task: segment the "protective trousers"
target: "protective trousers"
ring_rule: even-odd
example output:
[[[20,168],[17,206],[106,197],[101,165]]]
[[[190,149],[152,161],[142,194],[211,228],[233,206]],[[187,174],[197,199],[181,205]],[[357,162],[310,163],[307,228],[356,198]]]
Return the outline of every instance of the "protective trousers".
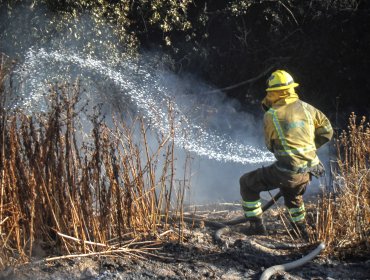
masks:
[[[310,175],[307,173],[292,173],[280,170],[275,163],[269,166],[260,168],[245,174],[240,179],[240,190],[243,201],[243,208],[245,212],[245,216],[248,218],[257,217],[262,214],[261,203],[259,193],[261,192],[279,188],[284,197],[285,203],[289,211],[292,222],[299,222],[303,220],[305,216],[305,211],[302,196],[304,194],[306,187],[310,181]]]

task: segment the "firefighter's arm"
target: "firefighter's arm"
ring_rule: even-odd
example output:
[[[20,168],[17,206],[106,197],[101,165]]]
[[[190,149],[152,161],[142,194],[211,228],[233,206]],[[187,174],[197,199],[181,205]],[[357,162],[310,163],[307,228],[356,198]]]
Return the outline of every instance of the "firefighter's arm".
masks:
[[[315,142],[316,148],[320,147],[329,141],[330,141],[333,135],[333,130],[330,122],[328,118],[319,110],[315,109],[314,119],[315,133]]]
[[[273,143],[275,138],[277,138],[273,135],[275,135],[275,130],[271,114],[267,113],[265,113],[264,118],[264,127],[265,143],[268,150],[273,153],[274,151]]]

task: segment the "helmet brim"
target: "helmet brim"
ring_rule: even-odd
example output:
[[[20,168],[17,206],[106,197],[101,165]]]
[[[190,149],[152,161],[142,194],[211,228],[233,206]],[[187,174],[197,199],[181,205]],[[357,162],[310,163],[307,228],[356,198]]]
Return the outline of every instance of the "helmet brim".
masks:
[[[273,91],[284,90],[295,87],[299,86],[299,84],[297,83],[293,83],[285,86],[275,87],[267,88],[266,91]]]

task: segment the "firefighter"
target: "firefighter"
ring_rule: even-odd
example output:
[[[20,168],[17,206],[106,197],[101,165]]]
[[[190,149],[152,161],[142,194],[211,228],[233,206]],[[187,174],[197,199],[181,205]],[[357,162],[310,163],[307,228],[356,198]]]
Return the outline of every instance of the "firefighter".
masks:
[[[305,217],[306,213],[302,196],[313,175],[318,177],[323,175],[324,169],[315,151],[332,138],[333,130],[329,120],[321,111],[299,99],[295,89],[299,84],[295,83],[291,75],[283,70],[277,70],[271,74],[267,82],[266,95],[262,102],[262,106],[265,112],[264,117],[264,123],[265,143],[269,151],[274,154],[276,161],[270,166],[259,168],[240,177],[240,189],[245,216],[250,223],[250,234],[267,234],[263,222],[260,196],[260,192],[279,188],[283,195],[292,226],[297,235],[307,239],[307,235]]]

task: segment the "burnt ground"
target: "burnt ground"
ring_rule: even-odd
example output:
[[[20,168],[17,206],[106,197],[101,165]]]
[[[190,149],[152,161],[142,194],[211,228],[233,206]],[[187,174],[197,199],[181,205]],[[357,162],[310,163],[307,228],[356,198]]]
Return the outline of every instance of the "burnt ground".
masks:
[[[276,244],[283,242],[293,243],[279,218],[279,213],[276,207],[265,213],[265,221],[269,233],[268,237],[247,236],[243,233],[247,225],[235,225],[232,232],[223,236],[224,244],[216,243],[213,236],[215,229],[201,224],[192,225],[188,224],[183,231],[185,238],[183,243],[167,241],[157,252],[157,257],[147,256],[143,259],[128,257],[101,256],[67,259],[38,264],[32,263],[6,269],[0,273],[0,279],[48,279],[52,280],[65,279],[89,279],[93,280],[108,279],[259,279],[264,269],[274,265],[288,262],[298,259],[310,251],[313,247],[303,249],[275,250],[254,246],[248,240],[259,240]],[[340,261],[324,257],[316,257],[315,259],[301,267],[274,275],[271,279],[370,279],[370,259],[354,260],[349,259]],[[208,219],[226,220],[241,216],[240,207],[230,204],[197,206],[197,214]]]

